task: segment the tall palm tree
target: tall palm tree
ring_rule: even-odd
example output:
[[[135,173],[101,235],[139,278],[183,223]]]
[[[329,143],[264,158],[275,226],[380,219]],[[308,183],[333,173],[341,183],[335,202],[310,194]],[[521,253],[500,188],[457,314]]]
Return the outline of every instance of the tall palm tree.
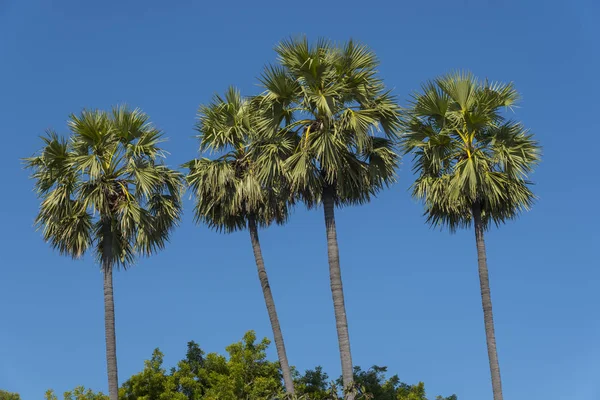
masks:
[[[493,224],[498,225],[516,217],[523,211],[530,208],[535,198],[530,189],[531,183],[526,177],[540,160],[540,146],[520,123],[509,120],[502,114],[502,110],[515,104],[519,96],[512,84],[482,82],[469,73],[453,73],[426,83],[422,88],[422,92],[415,94],[406,119],[407,132],[403,139],[404,151],[414,153],[414,171],[419,175],[412,186],[413,196],[423,201],[428,222],[434,226],[447,226],[452,232],[459,228],[474,225],[484,320],[494,399],[502,400],[501,378],[497,353],[484,236],[484,232]]]
[[[195,195],[195,216],[197,221],[205,224],[213,229],[229,233],[248,228],[259,278],[269,317],[286,390],[289,395],[294,395],[294,386],[283,337],[260,246],[258,231],[259,227],[267,227],[274,222],[282,224],[287,220],[289,200],[285,186],[280,183],[269,187],[262,186],[257,178],[255,162],[257,153],[269,151],[276,144],[265,139],[258,138],[253,127],[253,119],[256,109],[250,100],[243,98],[236,89],[230,87],[224,98],[216,96],[211,104],[200,107],[200,116],[198,126],[201,152],[208,150],[225,153],[215,159],[204,158],[192,160],[184,165],[189,169],[187,180]],[[277,144],[276,152],[281,148]]]
[[[162,133],[151,125],[146,114],[137,109],[132,111],[125,107],[116,107],[109,113],[102,111],[83,111],[79,116],[71,115],[68,124],[70,135],[68,140],[51,131],[43,138],[44,146],[40,152],[26,160],[26,165],[33,170],[32,178],[42,203],[35,223],[42,229],[44,239],[62,254],[79,259],[90,249],[100,264],[104,279],[105,337],[109,393],[111,400],[118,400],[118,383],[112,274],[114,268],[128,268],[133,262],[136,254],[149,255],[164,247],[174,226],[180,218],[181,202],[182,176],[162,163],[163,153],[158,146],[161,141]]]
[[[395,171],[398,161],[393,145],[399,130],[399,109],[395,100],[377,75],[378,60],[373,52],[365,46],[351,41],[339,46],[323,39],[311,46],[304,37],[281,42],[276,48],[279,65],[267,66],[260,80],[265,90],[257,99],[263,112],[258,125],[261,130],[295,135],[297,144],[293,152],[284,162],[284,168],[294,194],[311,207],[323,202],[331,287],[342,368],[343,382],[346,390],[353,386],[353,369],[341,274],[334,212],[336,206],[367,203],[371,196],[395,180]],[[266,173],[260,173],[262,178],[272,179],[278,175],[273,170],[272,154],[266,154]]]

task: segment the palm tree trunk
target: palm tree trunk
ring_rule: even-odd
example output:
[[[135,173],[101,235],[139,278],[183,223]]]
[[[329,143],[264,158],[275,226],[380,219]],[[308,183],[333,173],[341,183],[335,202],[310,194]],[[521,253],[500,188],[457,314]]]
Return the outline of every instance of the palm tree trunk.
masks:
[[[484,237],[484,228],[481,217],[481,204],[475,203],[472,208],[474,221],[478,260],[478,266],[485,328],[486,338],[492,383],[494,400],[503,400],[501,380],[499,364],[497,353],[493,316],[491,296],[486,255],[486,251]]]
[[[261,285],[273,333],[276,348],[283,376],[286,392],[292,396],[294,393],[294,386],[291,372],[286,353],[283,337],[280,326],[266,270],[264,264],[256,223],[254,218],[250,217],[248,221],[250,236],[259,278]]]
[[[334,210],[334,187],[328,186],[323,189],[323,201],[327,240],[330,283],[332,294],[341,361],[342,371],[342,377],[345,390],[353,389],[354,380],[353,377],[353,368],[347,319],[344,298],[339,256]],[[349,393],[346,398],[350,400],[354,399],[354,393]]]
[[[110,222],[104,228],[105,232],[103,236],[103,258],[102,262],[104,281],[104,297],[105,319],[105,331],[106,353],[109,393],[110,400],[118,400],[118,377],[116,352],[115,317],[114,310],[113,285],[112,276],[113,272],[111,235],[110,230]]]

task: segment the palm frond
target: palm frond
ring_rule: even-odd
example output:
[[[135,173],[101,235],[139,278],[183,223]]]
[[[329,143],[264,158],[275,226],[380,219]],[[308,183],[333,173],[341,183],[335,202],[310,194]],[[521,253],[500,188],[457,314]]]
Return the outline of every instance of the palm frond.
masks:
[[[250,129],[250,125],[248,112],[249,104],[248,100],[242,98],[240,93],[235,87],[230,87],[227,91],[224,98],[215,94],[211,103],[207,105],[202,105],[199,109],[199,116],[196,128],[199,133],[200,145],[200,150],[221,150],[229,147],[238,148],[243,145],[244,139],[248,134]]]

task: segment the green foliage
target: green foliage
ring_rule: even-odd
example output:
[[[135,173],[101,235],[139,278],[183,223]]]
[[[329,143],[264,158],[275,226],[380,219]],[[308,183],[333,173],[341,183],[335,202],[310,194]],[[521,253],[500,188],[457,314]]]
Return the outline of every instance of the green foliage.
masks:
[[[414,392],[416,387],[423,384],[422,383],[413,387],[400,382],[399,378],[395,375],[388,379],[385,379],[386,367],[373,366],[369,370],[364,371],[359,367],[355,367],[354,374],[354,380],[356,385],[362,388],[364,392],[368,393],[376,399],[387,400],[391,400],[399,398],[403,399],[404,392]],[[423,396],[423,399],[419,398],[419,400],[425,400]]]
[[[266,352],[270,343],[268,339],[258,341],[254,332],[250,331],[244,335],[242,340],[227,347],[228,358],[213,352],[206,355],[195,342],[188,342],[186,357],[177,363],[177,366],[168,370],[163,366],[163,354],[159,349],[155,349],[150,359],[145,361],[143,370],[129,378],[119,390],[119,398],[126,400],[272,400],[292,400],[284,392],[278,363],[267,360]],[[355,367],[355,390],[358,400],[426,400],[424,384],[410,385],[401,382],[396,375],[386,379],[386,367],[373,366],[367,372]],[[341,394],[341,378],[333,383],[320,366],[301,375],[295,371],[296,400],[339,400],[343,398]],[[107,396],[80,387],[64,394],[64,400],[108,400]],[[46,400],[58,400],[57,396],[50,389],[46,394]],[[435,400],[458,400],[455,396],[445,398],[439,397]]]
[[[278,364],[266,360],[266,350],[271,342],[265,338],[257,344],[255,333],[251,331],[245,334],[241,342],[230,345],[226,349],[229,354],[229,359],[227,363],[227,373],[220,373],[217,378],[218,384],[213,386],[207,394],[208,398],[233,400],[242,398],[267,399],[271,397],[281,389],[281,381]]]
[[[86,390],[83,386],[79,386],[71,391],[66,391],[63,395],[64,400],[109,400],[109,397],[100,392],[95,394],[90,388]],[[59,400],[52,390],[48,390],[45,395],[45,400]]]
[[[328,374],[323,371],[321,366],[317,366],[314,370],[307,370],[304,375],[300,376],[301,375],[296,376],[295,383],[295,387],[298,393],[304,395],[312,400],[324,400],[331,396],[331,383]]]
[[[163,153],[159,146],[163,134],[151,125],[147,115],[136,109],[132,111],[124,107],[116,107],[109,113],[102,111],[83,111],[79,116],[71,115],[68,124],[71,132],[69,138],[64,138],[51,131],[43,138],[44,146],[38,154],[25,160],[26,166],[31,169],[37,192],[41,200],[41,207],[35,223],[43,230],[44,239],[63,254],[78,258],[91,248],[99,261],[125,267],[132,262],[136,253],[148,255],[163,247],[169,238],[169,233],[179,219],[181,211],[182,178],[180,173],[169,168],[162,163]]]
[[[195,217],[197,222],[201,222],[218,231],[231,232],[245,228],[250,218],[260,226],[266,227],[273,222],[284,223],[288,217],[290,200],[283,181],[266,186],[259,181],[257,155],[265,153],[274,142],[258,138],[253,122],[256,118],[257,110],[248,99],[242,97],[236,89],[230,88],[224,97],[216,96],[211,104],[201,106],[199,111],[200,115],[197,129],[199,133],[200,149],[225,153],[214,159],[204,157],[190,161],[183,166],[190,169],[186,179],[195,196]]]
[[[414,196],[424,202],[427,221],[433,225],[447,226],[451,230],[470,225],[474,206],[480,208],[484,225],[488,228],[491,223],[499,224],[514,218],[522,211],[530,209],[535,197],[530,189],[531,183],[526,177],[539,161],[541,154],[540,147],[533,137],[520,123],[509,120],[502,114],[501,110],[514,106],[519,96],[512,84],[482,82],[469,73],[455,73],[438,78],[423,85],[422,92],[415,94],[411,107],[407,112],[405,120],[407,133],[403,138],[404,150],[414,154],[414,170],[419,175],[412,187]]]
[[[258,157],[261,170],[257,174],[268,183],[283,179],[278,170],[284,174],[294,192],[310,206],[319,201],[324,187],[332,187],[337,204],[362,203],[394,180],[398,157],[394,150],[394,144],[398,137],[400,125],[398,104],[377,75],[378,59],[369,48],[352,40],[340,46],[323,39],[310,46],[305,37],[281,42],[276,48],[279,65],[266,67],[260,80],[265,91],[254,99],[260,111],[254,125],[262,137],[289,137],[285,142],[294,152],[282,151],[283,159],[268,152]]]
[[[21,400],[20,395],[16,393],[12,393],[7,391],[1,390],[0,391],[0,400]]]
[[[150,360],[145,361],[145,366],[142,372],[132,377],[124,383],[120,390],[119,397],[125,399],[154,400],[180,399],[185,400],[186,396],[178,392],[178,388],[172,377],[168,375],[162,366],[163,360],[163,354],[156,348]]]
[[[257,342],[254,332],[248,332],[240,342],[227,346],[228,358],[212,353],[205,355],[195,342],[188,343],[188,351],[185,359],[179,362],[177,367],[168,372],[162,367],[163,355],[157,348],[154,352],[151,360],[145,362],[145,369],[124,383],[119,396],[124,399],[138,399],[142,400],[159,399],[219,399],[224,400],[247,399],[266,400],[271,398],[282,390],[279,368],[277,363],[266,360],[266,350],[269,344],[267,339]]]
[[[362,400],[372,399],[375,400],[427,400],[424,383],[420,382],[415,385],[411,385],[401,382],[397,375],[386,378],[387,367],[381,367],[376,365],[365,371],[358,367],[354,367],[354,390],[357,395],[357,399]],[[303,377],[298,378],[300,393],[305,394],[308,399],[321,399],[326,400],[342,398],[339,393],[338,388],[342,387],[342,377],[338,378],[335,383],[327,385],[327,375],[323,373],[319,366],[314,370],[308,370]],[[455,395],[446,398],[438,396],[435,400],[457,400]]]

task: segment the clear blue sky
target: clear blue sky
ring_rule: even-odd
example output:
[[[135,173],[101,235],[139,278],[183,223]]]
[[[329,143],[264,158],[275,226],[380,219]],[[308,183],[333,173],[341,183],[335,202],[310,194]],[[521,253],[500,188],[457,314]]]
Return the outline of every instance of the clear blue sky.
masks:
[[[600,398],[600,277],[598,219],[599,178],[597,173],[600,57],[598,44],[600,8],[594,1],[556,1],[476,0],[406,2],[348,1],[286,2],[164,1],[51,1],[0,0],[0,128],[2,135],[0,218],[0,388],[20,392],[25,400],[39,400],[48,387],[61,392],[80,384],[106,392],[101,274],[91,257],[76,262],[52,252],[32,226],[38,203],[19,158],[31,155],[41,145],[38,137],[49,127],[65,133],[68,114],[85,108],[105,108],[123,102],[142,108],[169,138],[170,164],[176,166],[196,156],[193,126],[198,105],[233,83],[246,94],[257,93],[256,79],[263,65],[274,60],[273,46],[282,38],[297,34],[343,40],[353,37],[370,45],[381,59],[381,75],[405,105],[408,94],[427,79],[460,67],[494,80],[514,81],[523,98],[516,114],[536,135],[544,147],[544,160],[533,177],[540,200],[531,212],[488,235],[488,253],[500,360],[506,399],[563,399],[592,400]],[[452,235],[425,226],[420,205],[409,197],[410,165],[408,158],[400,170],[400,182],[368,205],[337,212],[342,267],[354,362],[360,366],[386,365],[405,382],[425,381],[430,395],[457,393],[461,400],[491,399],[491,394],[472,230]],[[224,236],[193,225],[189,200],[184,220],[165,252],[142,261],[129,270],[116,273],[115,282],[119,372],[121,382],[140,369],[157,345],[165,352],[169,367],[184,355],[187,340],[196,340],[206,351],[221,351],[251,328],[261,336],[271,336],[247,232]],[[262,232],[263,249],[291,362],[302,370],[320,364],[334,377],[340,371],[329,283],[322,211],[298,208],[288,226]]]

